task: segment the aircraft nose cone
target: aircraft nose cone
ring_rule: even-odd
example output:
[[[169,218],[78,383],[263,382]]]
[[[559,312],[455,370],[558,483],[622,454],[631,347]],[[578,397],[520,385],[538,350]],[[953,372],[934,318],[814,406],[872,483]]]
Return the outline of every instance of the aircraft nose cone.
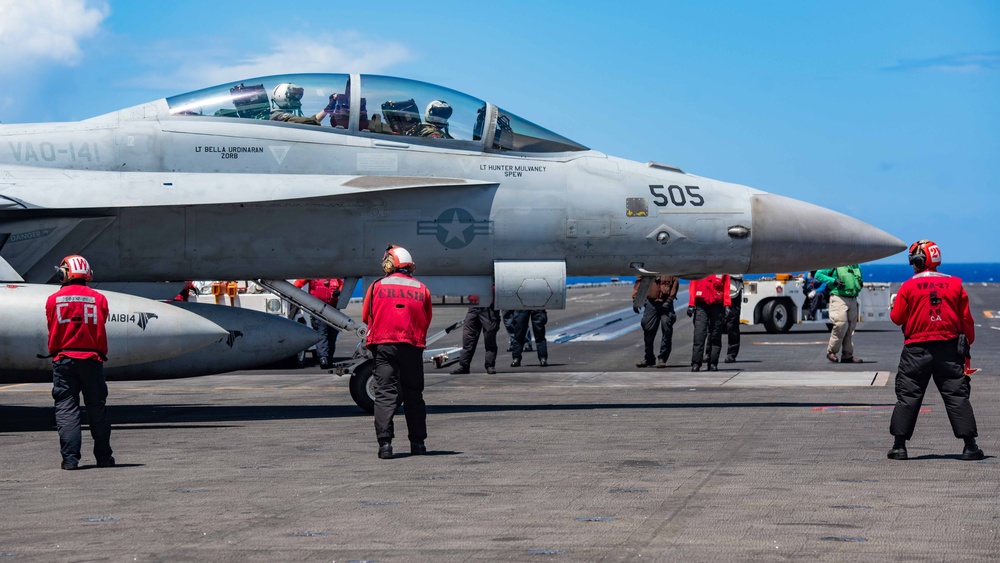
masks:
[[[751,197],[752,220],[753,224],[751,258],[748,271],[752,273],[768,273],[809,269],[820,269],[865,262],[885,257],[902,251],[907,247],[900,239],[857,219],[811,204],[774,194],[756,194]]]

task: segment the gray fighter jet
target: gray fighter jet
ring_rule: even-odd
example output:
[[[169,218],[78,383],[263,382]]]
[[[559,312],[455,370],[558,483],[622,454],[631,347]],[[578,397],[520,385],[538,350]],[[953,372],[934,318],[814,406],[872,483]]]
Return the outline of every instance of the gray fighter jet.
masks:
[[[691,278],[714,272],[755,273],[807,270],[882,258],[906,248],[901,240],[854,218],[783,196],[690,174],[672,165],[618,159],[590,149],[476,97],[432,84],[393,77],[351,74],[297,74],[253,78],[178,95],[74,123],[0,126],[0,272],[13,270],[27,282],[45,283],[53,277],[52,265],[68,254],[85,254],[101,282],[202,279],[360,278],[380,276],[380,259],[388,244],[403,245],[415,256],[418,276],[437,294],[494,294],[498,308],[562,308],[566,276],[673,274]],[[605,113],[578,116],[599,127]]]
[[[255,78],[179,95],[75,123],[0,125],[0,256],[28,282],[48,282],[54,265],[66,254],[84,253],[101,281],[379,276],[381,255],[390,242],[409,248],[429,286],[487,295],[495,277],[499,297],[508,297],[524,278],[547,281],[554,294],[546,306],[561,305],[563,275],[628,275],[648,271],[692,276],[716,272],[761,273],[798,270],[877,259],[902,250],[901,240],[856,219],[796,200],[690,174],[670,165],[622,160],[592,150],[479,99],[432,84],[384,76],[333,74],[302,74]],[[601,113],[584,117],[600,127]]]

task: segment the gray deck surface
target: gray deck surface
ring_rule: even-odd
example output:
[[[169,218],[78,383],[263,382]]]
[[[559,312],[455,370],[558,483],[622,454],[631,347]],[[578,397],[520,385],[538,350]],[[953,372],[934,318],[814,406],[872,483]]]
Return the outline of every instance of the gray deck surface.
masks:
[[[315,369],[244,372],[183,380],[111,383],[112,441],[119,468],[94,468],[89,435],[84,435],[84,471],[61,471],[49,386],[42,384],[0,386],[0,561],[690,561],[997,560],[1000,556],[1000,417],[1000,286],[971,285],[969,289],[978,326],[972,396],[986,461],[960,462],[961,442],[953,437],[939,396],[931,387],[905,462],[886,460],[893,379],[902,339],[898,329],[887,323],[863,323],[854,340],[863,365],[832,365],[824,359],[826,333],[797,327],[780,336],[747,327],[738,363],[721,365],[718,373],[690,373],[691,325],[681,307],[668,369],[635,369],[642,350],[639,330],[608,339],[579,339],[550,345],[550,368],[539,368],[534,353],[525,354],[525,367],[510,369],[503,330],[498,375],[484,375],[480,347],[470,376],[448,376],[449,369],[427,369],[428,457],[409,457],[403,417],[397,414],[396,459],[378,460],[371,418],[353,406],[345,381]],[[568,310],[550,313],[549,332],[628,307],[629,287],[571,289]],[[464,315],[464,308],[436,308],[435,329]],[[343,336],[338,356],[350,353],[350,339]],[[457,334],[438,344],[458,343]]]

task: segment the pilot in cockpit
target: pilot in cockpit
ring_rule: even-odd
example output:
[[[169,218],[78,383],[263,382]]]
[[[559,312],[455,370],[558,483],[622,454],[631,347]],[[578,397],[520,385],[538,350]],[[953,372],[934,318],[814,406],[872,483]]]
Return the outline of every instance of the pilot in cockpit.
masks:
[[[454,138],[448,133],[448,120],[452,114],[452,108],[447,102],[440,100],[434,100],[427,105],[425,112],[425,122],[417,127],[415,132],[410,134],[421,137],[450,139]]]
[[[292,83],[282,83],[275,87],[272,93],[271,100],[274,107],[270,114],[270,120],[316,125],[320,125],[320,123],[316,118],[309,116],[303,116],[301,109],[302,105],[301,100],[304,93],[304,88]]]

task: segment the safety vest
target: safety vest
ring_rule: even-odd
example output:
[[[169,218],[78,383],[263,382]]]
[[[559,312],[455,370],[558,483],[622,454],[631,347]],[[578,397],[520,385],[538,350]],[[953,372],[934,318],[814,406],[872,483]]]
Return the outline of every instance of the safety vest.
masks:
[[[697,303],[701,303],[706,305],[717,304],[721,304],[725,306],[730,306],[731,304],[729,289],[730,282],[728,273],[723,275],[711,275],[699,280],[692,281],[689,286],[689,306],[693,306]]]
[[[890,317],[893,322],[902,327],[906,344],[918,342],[941,341],[956,339],[960,334],[964,334],[971,344],[975,338],[974,321],[970,311],[968,296],[963,287],[962,279],[933,271],[925,271],[914,276],[902,284],[894,302]]]
[[[391,343],[407,343],[420,348],[426,348],[426,333],[432,318],[431,294],[424,284],[408,275],[397,272],[374,282],[367,290],[363,305],[363,320],[368,326],[367,345]]]
[[[106,327],[109,311],[107,299],[100,293],[84,285],[70,284],[63,287],[55,293],[49,296],[46,303],[46,314],[49,332],[48,350],[54,361],[66,357],[77,359],[104,361],[108,351]]]

